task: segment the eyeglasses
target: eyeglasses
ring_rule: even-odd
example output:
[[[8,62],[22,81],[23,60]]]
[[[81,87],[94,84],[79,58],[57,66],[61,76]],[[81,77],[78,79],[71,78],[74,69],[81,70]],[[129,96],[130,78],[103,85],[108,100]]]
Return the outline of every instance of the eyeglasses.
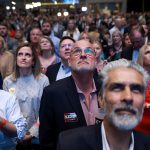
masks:
[[[92,57],[95,55],[95,51],[88,47],[89,48],[84,49],[84,52],[87,56]],[[83,50],[80,48],[75,48],[72,52],[73,55],[76,56],[76,57],[81,56]]]
[[[67,47],[71,49],[73,46],[73,44],[71,43],[69,44],[63,44],[62,43],[61,48],[67,48]]]

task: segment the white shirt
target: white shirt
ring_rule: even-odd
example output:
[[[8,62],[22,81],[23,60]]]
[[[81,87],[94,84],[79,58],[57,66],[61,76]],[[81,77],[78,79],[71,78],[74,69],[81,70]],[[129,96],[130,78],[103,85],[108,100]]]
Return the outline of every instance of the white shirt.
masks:
[[[104,126],[103,122],[102,121],[101,130],[102,136],[102,140],[103,150],[110,150],[110,148],[107,140]],[[134,150],[134,139],[133,132],[131,135],[132,141],[128,150]]]
[[[5,91],[1,90],[0,91],[0,116],[8,121],[13,123],[16,127],[17,131],[17,135],[19,139],[23,139],[26,132],[26,130],[27,124],[25,119],[24,119],[22,114],[20,110],[19,104],[15,96]],[[0,150],[14,150],[16,145],[16,138],[11,138],[7,136],[0,131]]]

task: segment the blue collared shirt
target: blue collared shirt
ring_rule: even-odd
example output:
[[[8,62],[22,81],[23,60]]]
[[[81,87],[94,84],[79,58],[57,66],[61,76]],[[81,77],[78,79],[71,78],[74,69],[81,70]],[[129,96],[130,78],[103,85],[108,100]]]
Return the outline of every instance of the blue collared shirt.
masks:
[[[1,90],[0,91],[0,116],[8,121],[13,123],[16,127],[17,131],[17,137],[13,138],[11,138],[4,134],[0,130],[0,150],[10,150],[15,149],[17,138],[21,140],[23,139],[26,133],[27,125],[27,123],[20,110],[20,109],[18,101],[15,96],[5,91]]]
[[[56,78],[56,81],[70,76],[71,74],[71,70],[69,66],[65,66],[62,62],[61,64]]]
[[[139,50],[138,49],[134,49],[133,52],[132,58],[133,62],[136,62],[138,58],[139,52]]]

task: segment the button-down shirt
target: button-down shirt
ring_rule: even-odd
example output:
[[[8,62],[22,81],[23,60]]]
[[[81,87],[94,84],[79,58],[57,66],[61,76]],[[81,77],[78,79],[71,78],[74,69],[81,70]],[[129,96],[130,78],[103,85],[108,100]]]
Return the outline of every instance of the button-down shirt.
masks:
[[[104,126],[103,122],[102,121],[101,130],[102,136],[102,140],[103,150],[110,150],[110,148],[107,140]],[[133,150],[134,148],[134,137],[132,132],[131,136],[132,140],[130,146],[128,150]]]
[[[132,59],[135,63],[137,61],[139,53],[139,50],[135,49],[133,51]]]
[[[61,64],[56,78],[56,81],[70,76],[71,74],[71,70],[69,66],[65,66],[62,62]]]
[[[98,110],[98,106],[97,95],[96,90],[97,92],[96,87],[93,79],[93,89],[91,93],[90,94],[90,102],[89,109],[86,104],[86,100],[84,95],[82,91],[81,91],[77,85],[76,84],[78,94],[79,94],[80,101],[82,108],[85,118],[87,125],[91,125],[95,124],[96,120],[95,122],[95,119],[99,111]]]
[[[8,121],[13,123],[16,127],[17,131],[17,137],[13,138],[11,138],[4,134],[0,130],[0,150],[10,150],[15,149],[16,141],[17,138],[21,140],[24,138],[26,131],[27,123],[20,110],[19,104],[15,96],[6,92],[2,90],[0,90],[0,116]]]

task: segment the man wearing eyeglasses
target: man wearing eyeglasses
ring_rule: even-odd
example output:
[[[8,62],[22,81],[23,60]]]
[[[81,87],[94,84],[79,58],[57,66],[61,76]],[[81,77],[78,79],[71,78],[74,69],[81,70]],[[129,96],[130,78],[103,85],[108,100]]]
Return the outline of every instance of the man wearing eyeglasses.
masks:
[[[59,51],[59,55],[61,59],[61,62],[58,63],[53,65],[50,65],[47,70],[46,74],[49,79],[50,84],[58,80],[62,79],[71,75],[71,71],[69,66],[68,65],[68,59],[70,55],[71,50],[75,41],[74,39],[68,36],[63,37],[60,41],[59,48],[60,46]]]
[[[58,81],[45,88],[43,94],[41,102],[40,113],[39,117],[40,119],[40,128],[39,130],[40,142],[42,146],[42,149],[47,150],[45,149],[55,150],[58,137],[58,134],[62,131],[69,129],[95,124],[98,113],[97,90],[96,83],[93,77],[93,73],[95,69],[96,63],[96,55],[91,43],[85,40],[81,40],[76,42],[73,46],[71,50],[70,56],[68,60],[68,63],[72,71],[72,76]]]

